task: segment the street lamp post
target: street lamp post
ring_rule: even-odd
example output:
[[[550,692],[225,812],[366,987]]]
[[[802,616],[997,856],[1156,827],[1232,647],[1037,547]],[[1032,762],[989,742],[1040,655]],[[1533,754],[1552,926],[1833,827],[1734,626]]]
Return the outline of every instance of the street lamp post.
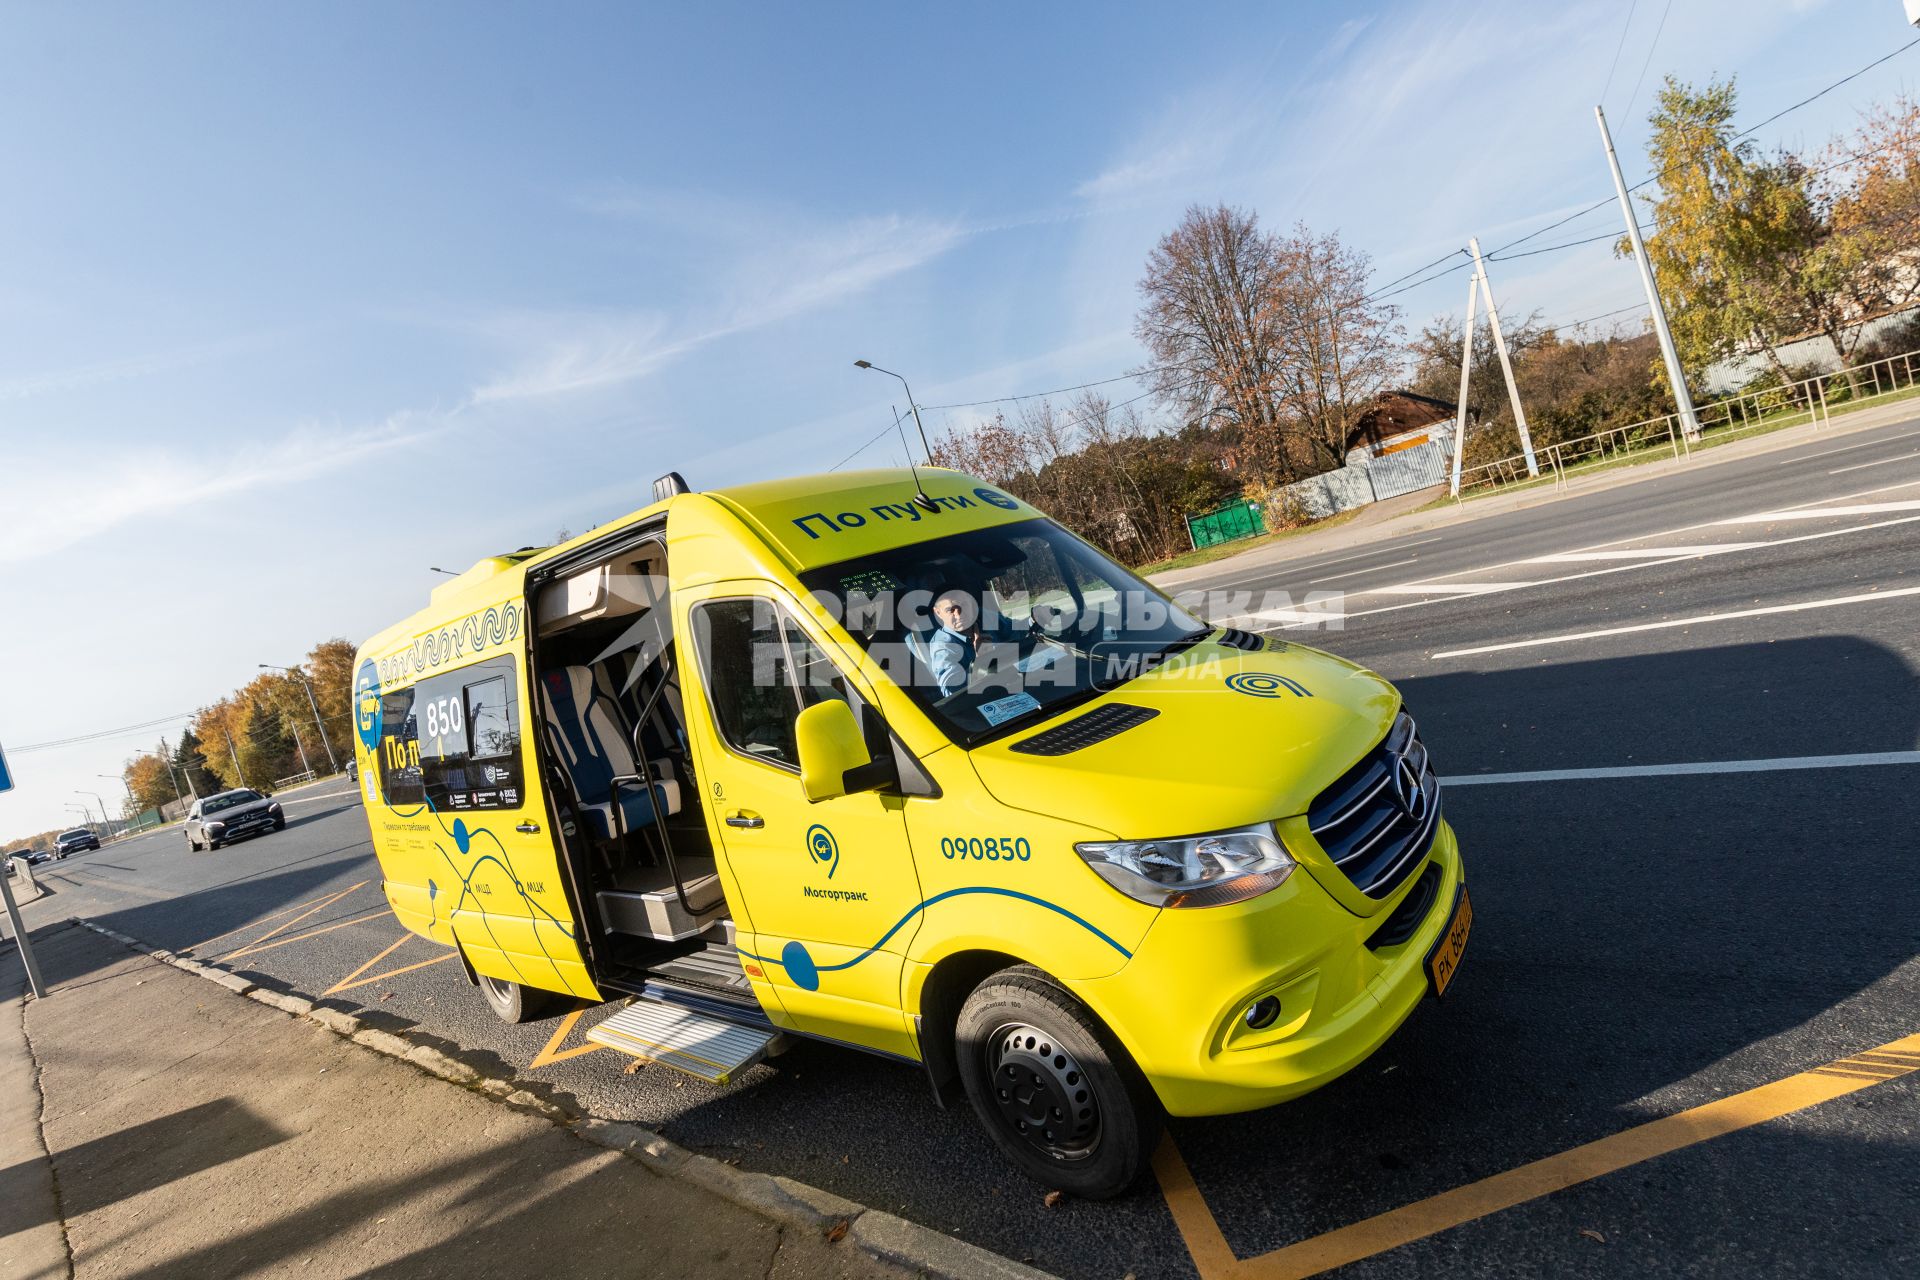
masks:
[[[110,826],[109,821],[106,815],[104,797],[97,793],[77,788],[75,794],[91,796],[98,802],[101,821],[102,826]]]
[[[931,452],[918,408],[909,386],[903,375],[880,367],[864,359],[854,361],[856,367],[884,373],[895,377],[901,381],[906,393],[914,420],[923,445],[923,451],[930,466],[932,465]]]
[[[301,685],[307,696],[332,773],[339,773],[339,765],[324,729],[324,725],[311,687],[297,668],[278,666],[271,664],[257,664],[263,669],[279,670],[292,675]]]
[[[103,779],[121,781],[127,792],[127,796],[130,804],[137,804],[137,798],[132,790],[130,782],[122,775],[95,775]]]

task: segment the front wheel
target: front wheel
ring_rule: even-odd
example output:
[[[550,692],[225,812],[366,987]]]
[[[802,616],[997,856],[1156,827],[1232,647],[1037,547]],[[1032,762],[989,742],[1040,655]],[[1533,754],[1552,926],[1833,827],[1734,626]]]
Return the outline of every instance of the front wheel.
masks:
[[[1157,1100],[1111,1032],[1081,1003],[1036,968],[1021,966],[992,975],[967,998],[956,1025],[957,1056],[965,1089],[979,1119],[1003,1154],[1036,1181],[1091,1200],[1119,1195],[1145,1171],[1164,1121]]]
[[[510,1024],[519,1024],[538,1019],[558,997],[553,993],[485,975],[477,975],[479,987],[490,1008],[501,1020]]]

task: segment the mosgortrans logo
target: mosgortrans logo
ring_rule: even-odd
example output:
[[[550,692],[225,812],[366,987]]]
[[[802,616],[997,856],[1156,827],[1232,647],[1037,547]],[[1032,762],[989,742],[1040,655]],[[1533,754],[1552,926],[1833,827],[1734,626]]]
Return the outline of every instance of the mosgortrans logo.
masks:
[[[814,863],[826,867],[829,880],[837,868],[840,852],[834,834],[823,825],[815,824],[806,832],[806,843],[809,856]]]
[[[1020,504],[1016,499],[986,487],[976,487],[973,491],[974,495],[984,502],[992,506],[1006,510],[1017,510]]]
[[[1307,688],[1296,681],[1276,674],[1260,672],[1240,672],[1226,677],[1225,683],[1228,689],[1249,696],[1268,699],[1289,695],[1304,698],[1313,696]]]

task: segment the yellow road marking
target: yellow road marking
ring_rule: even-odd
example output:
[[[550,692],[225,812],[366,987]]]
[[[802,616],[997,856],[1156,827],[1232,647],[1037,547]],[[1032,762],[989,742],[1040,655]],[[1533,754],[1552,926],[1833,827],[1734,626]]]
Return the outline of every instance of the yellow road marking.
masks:
[[[603,1049],[607,1047],[596,1043],[591,1043],[562,1050],[558,1047],[567,1039],[587,1009],[581,1008],[567,1014],[543,1049],[529,1064],[529,1069],[534,1069]]]
[[[413,936],[411,933],[403,933],[398,939],[359,966],[333,987],[322,993],[323,998],[341,989],[379,961],[396,950]]]
[[[403,974],[457,958],[457,953],[450,950],[443,954],[426,960],[362,978],[357,981],[345,980],[324,992],[323,997],[329,995],[382,981]]]
[[[355,924],[383,918],[391,919],[391,912],[383,907],[359,916],[277,939],[273,942],[245,947],[217,958],[225,960],[232,960],[270,950],[295,942],[319,936]]]
[[[283,932],[365,885],[370,881],[361,881],[343,890],[317,900],[305,911],[239,948],[242,952]]]
[[[180,953],[197,950],[236,933],[270,922],[305,907],[323,901],[317,898],[299,904],[295,904],[279,912],[254,920],[218,935],[182,949]],[[360,884],[352,887],[359,888]],[[322,895],[323,899],[329,895]]]
[[[1295,1280],[1351,1263],[1680,1149],[1754,1126],[1920,1070],[1920,1033],[1641,1125],[1245,1261],[1235,1256],[1169,1136],[1156,1153],[1154,1167],[1172,1215],[1203,1280]]]

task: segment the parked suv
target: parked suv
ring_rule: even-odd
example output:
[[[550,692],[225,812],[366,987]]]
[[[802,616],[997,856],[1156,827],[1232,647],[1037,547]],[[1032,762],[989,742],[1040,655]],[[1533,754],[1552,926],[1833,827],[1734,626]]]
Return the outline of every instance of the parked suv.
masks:
[[[89,850],[99,850],[101,846],[98,836],[93,830],[86,828],[78,828],[61,833],[56,840],[55,852],[57,857],[64,857],[74,852]]]
[[[185,823],[186,839],[193,850],[213,849],[244,836],[285,829],[285,820],[281,805],[267,794],[249,789],[237,789],[196,800],[190,810]]]

